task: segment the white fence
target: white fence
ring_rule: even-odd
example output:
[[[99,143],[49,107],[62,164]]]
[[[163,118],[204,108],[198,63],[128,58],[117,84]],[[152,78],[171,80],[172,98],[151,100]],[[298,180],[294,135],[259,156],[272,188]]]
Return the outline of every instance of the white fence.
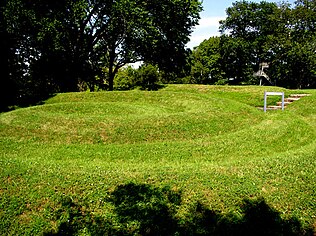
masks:
[[[267,97],[270,96],[282,96],[282,110],[284,110],[284,92],[265,92],[264,95],[264,112],[266,112],[267,108]]]

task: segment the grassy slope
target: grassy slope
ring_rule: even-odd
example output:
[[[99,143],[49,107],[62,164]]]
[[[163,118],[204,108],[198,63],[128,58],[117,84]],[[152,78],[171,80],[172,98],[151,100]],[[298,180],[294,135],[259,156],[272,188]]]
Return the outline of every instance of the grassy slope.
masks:
[[[271,205],[286,216],[296,216],[307,224],[315,224],[316,210],[316,91],[306,91],[314,95],[291,104],[285,111],[273,111],[265,114],[254,107],[262,105],[263,91],[272,88],[252,87],[238,87],[173,85],[157,92],[132,91],[126,92],[82,93],[60,94],[48,100],[45,105],[16,110],[11,112],[0,114],[0,210],[0,232],[26,232],[37,233],[56,226],[51,212],[57,207],[59,196],[70,195],[90,202],[90,208],[97,212],[106,211],[99,201],[119,184],[131,182],[151,184],[155,186],[170,186],[174,189],[182,190],[185,202],[201,199],[212,208],[225,212],[235,211],[243,198],[263,196]],[[287,94],[292,92],[279,88]]]

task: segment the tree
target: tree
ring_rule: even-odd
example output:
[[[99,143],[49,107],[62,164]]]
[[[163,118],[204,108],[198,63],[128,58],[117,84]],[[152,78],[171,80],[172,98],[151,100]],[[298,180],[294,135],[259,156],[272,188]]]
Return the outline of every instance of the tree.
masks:
[[[128,1],[119,1],[112,7],[112,11],[108,15],[111,20],[106,34],[103,38],[101,49],[106,52],[106,59],[109,69],[108,79],[109,89],[113,89],[113,79],[115,75],[121,67],[129,63],[140,61],[158,65],[160,69],[167,71],[172,71],[181,67],[185,62],[184,58],[186,54],[185,45],[189,40],[191,29],[196,24],[199,17],[199,12],[201,9],[200,2],[196,0],[192,1],[168,0],[160,1],[156,0],[148,1],[143,0],[133,1]],[[107,5],[103,5],[102,8],[107,8]]]
[[[160,76],[158,67],[150,64],[143,64],[137,71],[137,85],[139,85],[142,90],[158,90],[160,86],[159,85],[158,83],[160,79]]]
[[[316,2],[313,0],[297,0],[295,4],[295,9],[293,9],[295,22],[294,23],[294,27],[297,37],[298,40],[303,40],[309,37],[313,37],[315,35],[316,31]]]
[[[315,75],[315,71],[316,57],[314,52],[316,51],[316,34],[315,29],[316,15],[312,9],[315,9],[315,5],[314,1],[297,1],[296,6],[291,9],[287,7],[280,7],[280,14],[283,18],[283,22],[279,23],[279,30],[269,37],[266,47],[267,55],[269,55],[270,67],[269,72],[271,76],[277,79],[277,85],[289,88],[313,88],[316,86]]]
[[[0,62],[2,69],[0,79],[1,77],[1,87],[3,91],[1,91],[0,106],[0,111],[4,110],[9,104],[11,102],[7,100],[11,100],[6,92],[8,87],[10,87],[9,84],[9,63],[8,65],[9,57],[9,37],[7,32],[6,29],[5,20],[4,22],[3,7],[4,1],[1,1],[0,6],[0,58]]]
[[[186,53],[185,45],[188,41],[193,26],[197,24],[202,4],[197,0],[154,0],[150,1],[142,0],[74,0],[57,1],[43,0],[26,1],[18,0],[7,0],[3,7],[5,11],[4,18],[8,30],[14,35],[17,40],[14,50],[19,59],[17,65],[22,73],[15,76],[23,78],[16,81],[23,84],[27,84],[31,94],[36,92],[45,94],[55,92],[78,91],[78,85],[85,84],[92,90],[97,86],[113,90],[113,81],[116,73],[126,64],[141,61],[158,65],[160,69],[167,71],[173,71],[182,67]],[[106,76],[106,84],[101,80],[102,76]],[[106,74],[101,68],[108,67]]]
[[[114,81],[114,89],[117,90],[129,90],[134,89],[137,85],[137,75],[138,69],[136,69],[129,65],[129,66],[121,68],[117,74],[116,75]]]
[[[253,69],[253,64],[251,60],[252,47],[248,41],[242,38],[235,38],[231,36],[227,35],[221,35],[220,47],[221,59],[222,64],[221,65],[222,69],[226,76],[230,79],[231,83],[238,84],[244,82],[248,82],[252,79]]]
[[[207,84],[213,84],[222,79],[222,73],[220,65],[221,65],[220,44],[220,37],[212,37],[207,40],[205,40],[197,47],[193,49],[192,56],[192,64],[191,71],[192,81],[190,81],[194,83]]]
[[[267,62],[269,65],[268,73],[273,80],[274,84],[290,88],[310,88],[315,87],[315,72],[316,56],[314,55],[316,50],[316,3],[312,0],[298,0],[292,9],[288,3],[275,4],[265,2],[255,3],[244,1],[234,3],[232,7],[227,9],[227,16],[226,20],[221,22],[221,53],[223,60],[224,70],[229,77],[235,77],[241,82],[252,83],[253,79],[252,73],[258,70],[258,65],[262,62]]]
[[[51,93],[65,90],[60,81],[67,82],[71,77],[68,73],[63,73],[62,68],[70,62],[68,54],[59,42],[63,40],[57,40],[64,31],[58,26],[62,25],[61,16],[65,14],[67,8],[69,9],[67,2],[54,2],[46,0],[25,1],[17,0],[7,0],[3,7],[4,22],[6,29],[11,38],[12,42],[10,46],[11,58],[9,62],[10,72],[10,81],[13,81],[17,88],[17,92],[16,97],[19,103],[31,103],[41,99]],[[63,56],[57,56],[58,54]],[[67,80],[62,79],[67,78]]]
[[[223,60],[224,69],[228,77],[237,79],[240,82],[251,82],[253,78],[252,74],[258,69],[261,62],[267,61],[267,51],[266,44],[270,36],[275,34],[280,28],[277,20],[279,9],[275,3],[262,2],[258,3],[244,1],[232,3],[234,5],[226,10],[227,16],[226,20],[220,22],[221,38],[221,49]]]

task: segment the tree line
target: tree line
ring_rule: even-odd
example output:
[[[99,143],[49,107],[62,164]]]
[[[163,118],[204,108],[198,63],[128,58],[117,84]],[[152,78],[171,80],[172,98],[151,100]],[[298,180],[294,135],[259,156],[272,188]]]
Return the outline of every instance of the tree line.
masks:
[[[269,67],[266,72],[272,80],[265,81],[265,85],[275,85],[291,88],[315,88],[316,64],[316,2],[312,0],[297,0],[293,6],[287,3],[272,3],[264,2],[256,3],[245,1],[236,2],[226,10],[227,18],[219,23],[221,36],[208,39],[192,50],[186,48],[193,27],[198,24],[199,14],[202,9],[201,2],[197,0],[71,0],[60,1],[39,0],[2,0],[0,4],[0,42],[1,84],[0,111],[11,105],[32,103],[58,92],[107,90],[120,89],[129,89],[139,86],[144,89],[157,89],[159,83],[238,84],[259,84],[259,78],[253,75],[264,61]],[[140,61],[144,63],[138,70],[125,66]]]
[[[265,85],[275,85],[290,88],[316,88],[316,1],[312,0],[297,0],[293,6],[287,3],[276,3],[264,2],[256,3],[245,1],[236,2],[226,10],[227,15],[226,19],[220,22],[220,30],[221,36],[211,38],[202,42],[199,46],[194,49],[191,55],[191,67],[189,81],[193,83],[212,84],[224,84],[228,83],[239,84],[254,84],[259,85],[260,78],[253,75],[258,71],[261,64],[266,63],[270,67],[265,69],[265,73],[270,76],[270,80],[265,80]]]
[[[201,4],[198,0],[69,0],[60,1],[39,0],[2,0],[0,4],[0,43],[1,67],[5,69],[1,71],[1,107],[19,103],[28,103],[53,93],[74,91],[102,89],[114,90],[114,77],[124,65],[140,61],[158,66],[160,70],[169,73],[173,73],[182,68],[188,51],[185,46],[188,42],[193,27],[198,23]]]

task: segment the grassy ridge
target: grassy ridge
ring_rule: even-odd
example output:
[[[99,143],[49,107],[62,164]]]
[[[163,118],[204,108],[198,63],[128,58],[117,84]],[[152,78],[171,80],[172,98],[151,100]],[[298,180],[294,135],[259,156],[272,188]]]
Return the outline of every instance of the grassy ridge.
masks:
[[[111,208],[104,200],[117,185],[131,182],[150,184],[154,186],[170,186],[172,189],[182,191],[184,205],[178,211],[178,217],[185,217],[191,203],[199,199],[212,208],[225,213],[240,211],[238,207],[242,199],[264,197],[268,203],[280,212],[284,218],[294,216],[301,220],[304,225],[315,225],[316,209],[315,194],[316,172],[316,92],[308,91],[314,95],[291,104],[284,112],[275,111],[265,114],[255,107],[262,105],[263,91],[270,88],[254,87],[241,87],[172,85],[157,92],[134,91],[124,92],[84,93],[60,94],[46,101],[45,105],[12,111],[0,115],[0,206],[0,230],[1,234],[26,232],[37,234],[58,227],[58,221],[54,217],[54,213],[59,206],[59,198],[67,194],[77,201],[88,201],[87,208],[96,213],[105,214],[112,214]],[[293,92],[278,88],[288,94]]]

